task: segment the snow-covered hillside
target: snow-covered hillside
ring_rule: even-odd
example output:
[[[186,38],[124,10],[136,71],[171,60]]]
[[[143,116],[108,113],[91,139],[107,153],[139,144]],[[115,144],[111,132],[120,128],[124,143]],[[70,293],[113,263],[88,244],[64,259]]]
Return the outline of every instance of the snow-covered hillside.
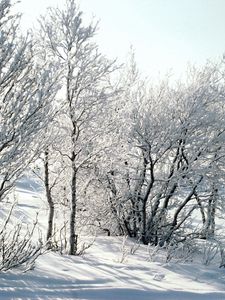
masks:
[[[168,299],[172,300],[197,299],[221,299],[225,299],[225,271],[217,266],[203,266],[202,262],[186,263],[165,262],[165,257],[161,251],[154,253],[154,249],[143,245],[138,245],[134,241],[122,238],[100,236],[95,238],[94,244],[81,256],[75,257],[49,252],[38,258],[34,270],[23,272],[19,269],[0,274],[0,299],[77,299],[82,300],[87,299],[106,300],[110,299],[117,300],[131,300]],[[25,223],[32,222],[38,209],[40,212],[40,221],[45,219],[47,212],[43,194],[35,191],[35,187],[25,182],[19,182],[16,194],[18,204],[15,210],[14,217]],[[92,242],[94,237],[82,237],[87,241]],[[39,226],[44,230],[46,221]]]

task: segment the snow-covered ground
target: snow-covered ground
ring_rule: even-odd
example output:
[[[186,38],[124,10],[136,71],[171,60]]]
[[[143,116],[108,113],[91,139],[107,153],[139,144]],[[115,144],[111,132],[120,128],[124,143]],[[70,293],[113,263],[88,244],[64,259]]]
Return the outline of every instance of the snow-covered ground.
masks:
[[[204,266],[201,261],[192,263],[179,264],[174,262],[166,263],[161,251],[154,254],[154,250],[142,245],[137,245],[134,241],[122,238],[106,237],[101,236],[95,238],[95,242],[82,256],[74,257],[49,252],[37,259],[35,269],[23,273],[19,269],[0,274],[0,299],[75,299],[82,300],[86,299],[107,300],[150,300],[165,299],[176,300],[195,299],[214,300],[225,299],[225,270],[214,266]],[[15,210],[15,217],[25,223],[31,222],[35,217],[37,209],[40,210],[40,219],[45,220],[41,225],[42,230],[45,230],[47,209],[44,199],[31,187],[21,182],[18,186],[17,191],[18,205]],[[83,237],[83,240],[92,241],[92,237]]]

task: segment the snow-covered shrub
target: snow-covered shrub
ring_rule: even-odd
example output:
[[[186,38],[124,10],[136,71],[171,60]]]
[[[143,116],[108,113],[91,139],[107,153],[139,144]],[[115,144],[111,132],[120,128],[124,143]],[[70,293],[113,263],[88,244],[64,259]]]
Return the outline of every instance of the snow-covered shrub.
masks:
[[[166,262],[168,262],[172,260],[174,261],[183,263],[188,261],[192,261],[195,255],[197,250],[197,246],[194,240],[190,239],[188,239],[182,242],[178,243],[176,243],[172,242],[168,244],[165,244],[164,248],[166,252]]]
[[[140,248],[141,241],[139,240],[134,240],[131,246],[130,247],[130,254],[133,255],[137,252],[136,251]]]
[[[206,240],[203,245],[202,261],[204,265],[210,265],[210,264],[216,257],[219,253],[219,246],[218,242],[213,240],[214,241]]]
[[[224,244],[220,244],[219,250],[220,252],[220,260],[221,258],[220,264],[220,268],[225,267],[225,252],[224,248],[225,250],[225,245]]]
[[[148,256],[148,261],[153,262],[155,261],[160,249],[160,246],[158,245],[155,246],[150,244],[150,242],[147,247],[148,254],[149,258]]]
[[[22,223],[18,223],[13,226],[10,224],[10,220],[14,206],[13,204],[7,217],[3,223],[0,229],[0,271],[7,271],[14,268],[19,267],[23,265],[26,270],[33,268],[35,261],[40,254],[41,256],[43,249],[43,244],[41,238],[36,242],[32,241],[33,234],[37,224],[37,218],[31,227],[27,226],[28,227],[24,230]]]
[[[129,249],[127,245],[127,242],[128,236],[123,236],[122,242],[120,248],[120,257],[118,258],[118,262],[120,263],[124,263],[126,260],[129,253]]]

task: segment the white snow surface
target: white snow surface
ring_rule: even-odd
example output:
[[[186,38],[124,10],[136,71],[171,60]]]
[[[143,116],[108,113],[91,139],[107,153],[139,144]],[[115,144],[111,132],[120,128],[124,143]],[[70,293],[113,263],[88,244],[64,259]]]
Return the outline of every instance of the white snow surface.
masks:
[[[105,300],[175,300],[195,299],[214,300],[225,299],[225,270],[215,265],[205,266],[200,262],[178,263],[174,262],[166,263],[163,255],[155,256],[152,262],[149,258],[149,250],[147,246],[141,245],[137,248],[134,254],[129,253],[135,246],[135,241],[116,237],[97,236],[93,245],[81,256],[70,256],[57,253],[49,252],[38,258],[34,269],[26,272],[16,269],[0,274],[0,299],[73,299],[84,300],[88,299]],[[47,207],[44,198],[30,188],[25,185],[18,185],[17,189],[18,205],[15,211],[15,218],[32,223],[35,217],[37,209],[40,210],[41,229],[45,231],[47,220]],[[86,241],[91,241],[94,237],[81,237]]]

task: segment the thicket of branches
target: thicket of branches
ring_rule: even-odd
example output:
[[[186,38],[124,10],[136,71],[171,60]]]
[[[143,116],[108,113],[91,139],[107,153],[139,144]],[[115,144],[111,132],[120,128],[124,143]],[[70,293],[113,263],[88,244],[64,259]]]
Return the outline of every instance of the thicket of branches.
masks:
[[[104,232],[108,235],[126,235],[155,246],[175,245],[197,239],[209,240],[217,237],[217,219],[223,212],[224,201],[225,93],[225,66],[223,61],[217,63],[209,62],[201,68],[190,67],[185,80],[171,84],[167,77],[156,85],[143,79],[138,72],[133,53],[131,53],[129,63],[119,67],[115,60],[109,60],[100,51],[94,37],[97,31],[97,23],[93,20],[88,24],[83,22],[82,13],[74,0],[67,0],[64,9],[52,8],[39,21],[39,30],[24,37],[19,34],[19,15],[11,13],[11,0],[1,0],[0,5],[0,127],[0,160],[1,164],[0,201],[4,201],[5,193],[10,190],[16,180],[28,167],[32,168],[38,158],[38,176],[43,182],[49,207],[48,228],[46,235],[48,248],[59,249],[59,239],[61,251],[74,255],[78,253],[79,232],[82,228],[89,232]],[[55,213],[60,214],[63,221],[59,225],[55,219]],[[0,235],[4,237],[4,229]]]

